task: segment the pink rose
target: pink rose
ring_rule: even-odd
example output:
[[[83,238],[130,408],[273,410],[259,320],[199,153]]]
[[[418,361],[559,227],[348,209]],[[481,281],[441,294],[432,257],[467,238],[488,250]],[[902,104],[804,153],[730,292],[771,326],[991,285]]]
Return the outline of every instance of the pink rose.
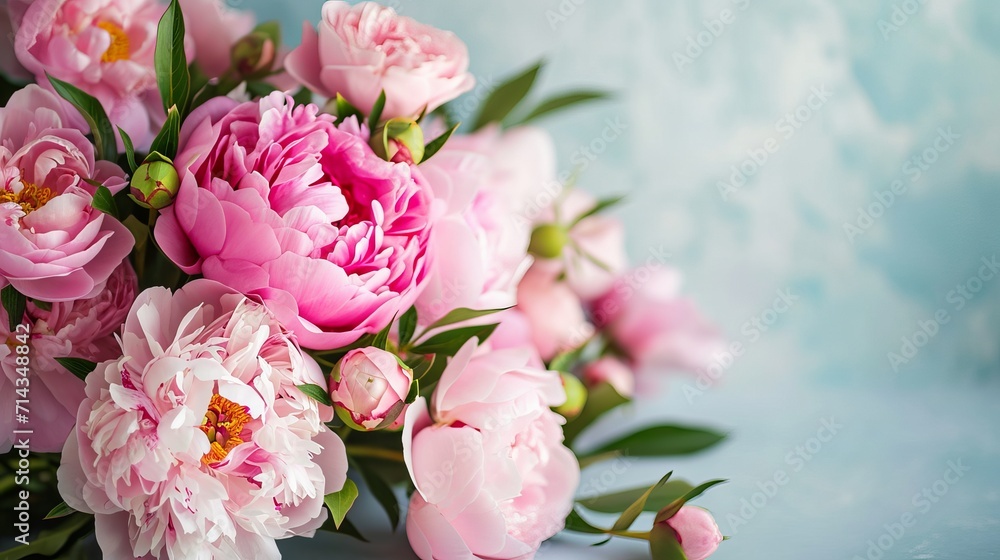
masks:
[[[622,396],[631,398],[635,391],[635,381],[633,372],[628,365],[619,359],[611,356],[605,356],[586,365],[583,372],[586,383],[590,387],[604,383],[608,383]]]
[[[186,34],[194,41],[195,60],[200,68],[208,77],[220,77],[231,67],[231,49],[238,40],[252,31],[255,25],[256,18],[253,12],[230,9],[224,0],[179,0],[185,17]]]
[[[426,108],[428,112],[474,88],[474,79],[468,72],[468,55],[466,47],[454,34],[422,24],[410,18],[398,16],[393,9],[370,2],[363,2],[353,6],[345,2],[331,1],[324,4],[318,32],[308,22],[304,25],[302,43],[287,56],[284,66],[294,78],[318,94],[331,98],[339,93],[356,106],[366,112],[372,107],[383,89],[387,95],[382,118],[413,117]]]
[[[55,358],[80,358],[93,362],[99,362],[117,357],[119,353],[115,338],[135,298],[137,287],[136,274],[125,260],[109,278],[104,290],[94,298],[53,303],[48,310],[29,301],[24,322],[30,327],[28,380],[32,404],[29,424],[15,424],[13,400],[0,406],[0,451],[5,452],[12,447],[14,429],[33,428],[32,449],[39,452],[54,453],[61,451],[75,421],[78,408],[85,397],[83,382],[57,362]],[[21,331],[9,332],[7,313],[0,308],[0,339],[7,343],[0,346],[0,367],[4,371],[0,381],[0,394],[13,395],[16,389],[25,386],[18,371],[16,347],[21,344],[16,337]]]
[[[575,348],[586,342],[593,335],[593,326],[587,321],[581,301],[568,285],[558,279],[557,272],[545,267],[541,267],[536,264],[525,275],[518,288],[517,308],[529,319],[534,343],[543,359],[549,360],[561,352]]]
[[[341,359],[333,373],[330,389],[331,396],[341,419],[356,429],[368,431],[391,425],[400,415],[413,380],[413,372],[402,364],[394,354],[375,347],[367,347],[350,351]]]
[[[174,205],[162,211],[154,235],[167,255],[186,272],[217,280],[242,292],[260,296],[305,347],[329,350],[348,345],[367,333],[376,333],[412,304],[426,276],[431,196],[418,171],[407,165],[386,162],[377,157],[361,138],[335,128],[332,116],[319,114],[315,105],[293,106],[290,97],[275,93],[259,101],[240,104],[225,98],[214,99],[194,112],[182,130],[180,149],[175,161],[182,182]]]
[[[34,75],[40,84],[48,84],[46,73],[77,86],[99,100],[113,123],[125,129],[138,149],[148,148],[164,117],[154,69],[154,54],[157,26],[166,6],[154,0],[36,0],[27,4],[19,1],[11,4],[11,17],[15,30],[15,52],[21,64]]]
[[[95,188],[84,179],[99,181],[116,194],[126,185],[123,171],[114,163],[94,160],[94,147],[78,129],[67,127],[67,117],[55,96],[33,84],[14,94],[7,106],[0,109],[0,286],[11,284],[27,297],[51,302],[93,298],[102,291],[108,278],[133,248],[134,237],[119,221],[93,208],[91,204]]]
[[[531,558],[542,542],[562,529],[579,480],[579,466],[572,452],[562,445],[562,417],[549,410],[566,400],[558,374],[525,366],[527,354],[508,351],[490,352],[473,357],[475,346],[467,343],[449,365],[435,393],[435,413],[432,418],[422,397],[408,409],[403,435],[404,459],[417,490],[412,495],[407,520],[407,535],[416,555],[425,560],[437,558],[473,558],[516,559]]]
[[[672,517],[665,521],[674,531],[685,555],[688,560],[705,560],[714,553],[723,539],[722,535],[712,515],[707,511],[701,508],[693,506],[684,506]]]
[[[274,539],[311,534],[324,522],[323,495],[340,490],[346,479],[347,462],[344,444],[323,424],[333,417],[333,410],[304,395],[296,386],[307,384],[325,385],[323,374],[263,305],[210,280],[195,280],[172,295],[166,288],[152,288],[139,295],[126,320],[118,360],[103,363],[87,379],[86,398],[79,410],[76,429],[67,440],[58,474],[60,494],[73,509],[96,514],[97,540],[108,557],[185,558],[280,558]]]
[[[619,348],[641,368],[676,368],[694,372],[704,369],[713,359],[715,353],[723,349],[724,343],[717,329],[704,318],[692,301],[680,297],[681,275],[675,270],[662,267],[637,271],[619,280],[609,292],[592,305],[592,315],[596,324],[603,329]]]

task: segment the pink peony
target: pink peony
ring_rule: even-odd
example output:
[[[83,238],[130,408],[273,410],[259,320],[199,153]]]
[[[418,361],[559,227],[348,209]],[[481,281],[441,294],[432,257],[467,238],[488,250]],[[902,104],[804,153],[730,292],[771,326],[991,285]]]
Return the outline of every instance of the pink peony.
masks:
[[[371,430],[390,426],[401,414],[413,380],[413,372],[402,364],[394,354],[375,347],[353,349],[341,359],[334,371],[330,389],[332,399],[342,420],[356,429]]]
[[[467,71],[469,61],[466,47],[455,35],[397,15],[393,9],[370,2],[363,2],[353,6],[345,2],[330,1],[324,4],[318,32],[309,23],[304,24],[302,44],[291,52],[285,60],[286,69],[297,80],[319,94],[332,98],[339,93],[356,106],[366,112],[372,107],[382,90],[387,94],[383,118],[415,116],[425,109],[429,112],[473,88],[475,80]]]
[[[14,403],[11,398],[0,406],[0,452],[11,448],[14,429],[33,429],[32,451],[57,454],[61,450],[75,422],[78,408],[85,397],[83,382],[57,362],[55,358],[80,358],[94,362],[112,359],[120,355],[114,334],[118,332],[136,296],[138,279],[126,260],[111,275],[104,290],[94,298],[54,303],[47,309],[29,301],[24,323],[30,327],[29,355],[30,365],[28,377],[31,406],[30,424],[22,425],[14,423]],[[18,371],[16,347],[20,345],[15,336],[24,331],[9,332],[7,313],[0,308],[0,338],[7,344],[0,346],[0,366],[4,374],[0,379],[0,394],[11,395],[24,384]]]
[[[404,457],[417,491],[412,495],[407,521],[407,535],[414,550],[421,559],[450,558],[530,559],[543,541],[558,532],[571,508],[579,477],[579,466],[572,452],[562,445],[562,417],[549,410],[566,399],[557,373],[527,367],[527,354],[509,351],[489,352],[474,357],[474,343],[469,343],[458,353],[446,370],[434,395],[434,417],[429,414],[422,398],[409,408],[403,433]]]
[[[517,308],[529,319],[534,344],[543,359],[548,360],[562,352],[576,348],[583,344],[592,336],[594,329],[585,316],[581,301],[565,282],[558,280],[557,271],[536,264],[525,275],[518,288]]]
[[[230,9],[224,0],[180,0],[185,19],[186,32],[194,42],[195,61],[203,72],[209,77],[220,77],[231,67],[231,49],[238,40],[252,31],[256,20],[253,12]]]
[[[674,531],[685,555],[688,560],[705,560],[714,553],[723,539],[722,535],[712,515],[707,511],[701,508],[693,506],[684,506],[672,517],[665,521]]]
[[[612,289],[593,304],[592,315],[596,324],[604,329],[618,347],[641,368],[674,368],[698,372],[708,366],[716,352],[724,349],[724,343],[717,329],[704,318],[692,301],[680,297],[681,276],[676,270],[660,267],[630,274],[617,281]]]
[[[621,396],[631,398],[635,391],[635,380],[633,371],[621,359],[611,356],[605,356],[586,365],[583,372],[585,380],[588,386],[593,386],[608,382]]]
[[[56,96],[33,84],[14,94],[7,106],[0,109],[0,286],[11,284],[27,297],[51,302],[93,298],[102,291],[109,276],[133,248],[134,238],[119,221],[91,207],[95,188],[84,180],[91,179],[102,183],[115,193],[125,187],[125,175],[115,163],[94,160],[94,147],[79,130],[67,127],[67,116]]]
[[[102,363],[87,379],[86,399],[80,407],[76,428],[65,445],[58,475],[60,493],[73,509],[96,514],[97,540],[108,557],[183,558],[280,558],[274,539],[311,534],[324,522],[323,495],[340,490],[346,479],[347,462],[344,444],[323,425],[333,417],[333,410],[304,395],[296,386],[307,384],[326,385],[317,363],[301,352],[294,339],[263,305],[210,280],[196,280],[172,295],[166,288],[152,288],[140,294],[126,319],[119,360]]]
[[[112,122],[126,130],[138,149],[148,148],[164,117],[154,69],[154,55],[157,26],[166,6],[154,0],[36,0],[30,3],[14,0],[11,5],[11,17],[15,30],[15,52],[20,63],[35,76],[39,84],[48,84],[46,73],[77,86],[98,99],[106,110]]]
[[[154,234],[166,254],[186,272],[217,280],[242,292],[260,296],[307,348],[330,349],[348,345],[367,333],[377,332],[412,304],[426,275],[431,197],[419,173],[406,164],[392,164],[379,159],[362,139],[336,128],[330,115],[320,115],[314,105],[292,107],[292,99],[277,92],[259,101],[240,104],[225,98],[215,99],[194,112],[182,130],[180,154],[175,159],[182,182],[174,205],[163,211]]]

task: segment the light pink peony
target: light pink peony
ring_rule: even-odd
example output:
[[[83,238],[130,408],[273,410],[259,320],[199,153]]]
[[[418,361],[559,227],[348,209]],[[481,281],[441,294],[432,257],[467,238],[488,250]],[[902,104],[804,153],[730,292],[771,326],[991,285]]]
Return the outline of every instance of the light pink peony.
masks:
[[[689,560],[705,560],[714,553],[723,539],[722,535],[712,515],[707,511],[701,508],[693,506],[684,506],[672,517],[664,522],[674,530],[685,556]]]
[[[253,12],[237,10],[228,7],[229,3],[222,0],[179,0],[185,19],[186,34],[194,41],[195,61],[206,75],[212,77],[221,77],[231,67],[231,49],[238,40],[253,30],[256,19]]]
[[[543,359],[549,360],[561,352],[573,349],[583,344],[593,335],[594,329],[585,316],[581,301],[565,282],[558,279],[558,272],[548,267],[543,267],[536,264],[525,275],[518,288],[517,308],[529,319],[534,344]]]
[[[475,79],[467,72],[469,60],[466,47],[455,35],[397,15],[393,9],[370,2],[363,2],[353,6],[341,1],[330,1],[324,4],[318,32],[308,23],[304,24],[302,44],[291,52],[285,60],[285,67],[294,78],[317,93],[331,98],[339,93],[354,105],[366,112],[372,107],[382,90],[387,94],[383,118],[415,116],[425,108],[428,112],[474,88]]]
[[[604,329],[617,346],[641,368],[675,368],[690,371],[700,371],[710,364],[715,353],[724,349],[724,343],[717,329],[703,317],[693,302],[680,296],[681,277],[676,270],[661,267],[628,274],[618,280],[610,291],[593,304],[592,315],[596,324]]]
[[[49,85],[45,73],[79,87],[100,101],[112,122],[126,130],[138,149],[148,148],[164,117],[154,71],[154,55],[157,26],[166,6],[154,0],[36,0],[30,3],[14,0],[11,5],[11,17],[15,31],[15,52],[20,63],[37,78],[38,83]]]
[[[434,396],[435,413],[432,419],[422,398],[408,409],[403,438],[404,457],[416,490],[411,499],[407,520],[407,535],[416,555],[425,560],[444,558],[523,559],[532,558],[542,541],[561,531],[579,480],[579,466],[572,452],[562,445],[562,417],[548,409],[566,400],[558,374],[525,366],[527,354],[509,351],[489,352],[474,357],[475,346],[467,343],[449,365]]]
[[[325,385],[323,374],[263,305],[210,280],[193,281],[172,295],[166,288],[152,288],[139,295],[125,323],[119,360],[102,363],[87,379],[87,397],[79,409],[77,428],[66,443],[58,476],[60,493],[73,509],[96,514],[97,540],[108,557],[183,558],[280,558],[274,539],[311,534],[326,520],[323,496],[341,489],[346,479],[347,462],[344,445],[323,423],[331,419],[334,411],[305,395],[297,386],[307,384]]]
[[[85,397],[83,382],[57,362],[56,358],[80,358],[94,362],[113,359],[121,354],[114,334],[119,331],[136,296],[137,286],[136,274],[125,260],[110,277],[104,290],[94,298],[54,303],[47,310],[29,301],[24,323],[30,327],[29,355],[30,424],[15,424],[15,402],[11,398],[0,405],[0,453],[11,449],[14,429],[34,429],[30,444],[33,451],[51,453],[60,452],[75,422],[78,408]],[[4,371],[0,381],[0,394],[13,395],[16,389],[24,386],[14,350],[20,344],[15,337],[24,331],[9,332],[7,313],[0,308],[0,338],[7,344],[0,346],[0,367]]]
[[[358,429],[369,430],[390,426],[401,414],[413,380],[413,372],[402,364],[394,354],[375,347],[353,349],[341,359],[334,371],[330,387],[330,395],[342,420]]]
[[[634,374],[630,367],[618,358],[611,356],[605,356],[584,366],[584,379],[588,386],[593,386],[608,382],[621,396],[631,398],[635,391],[635,381]]]
[[[216,99],[196,110],[184,125],[176,163],[182,182],[174,205],[163,211],[154,233],[166,254],[186,272],[205,275],[247,294],[259,295],[307,348],[328,349],[349,345],[366,333],[376,333],[412,304],[427,273],[427,247],[430,230],[431,195],[419,173],[408,165],[388,163],[378,158],[361,138],[337,129],[329,115],[320,115],[314,105],[292,107],[292,98],[276,93],[259,101],[240,104],[225,98]]]
[[[134,245],[133,235],[119,221],[91,207],[95,188],[84,180],[91,179],[102,183],[115,193],[126,185],[124,172],[114,163],[94,160],[94,147],[79,130],[67,126],[67,115],[55,96],[34,84],[14,94],[7,106],[0,109],[0,286],[11,284],[27,297],[50,302],[92,298],[101,292],[109,276],[129,253]]]

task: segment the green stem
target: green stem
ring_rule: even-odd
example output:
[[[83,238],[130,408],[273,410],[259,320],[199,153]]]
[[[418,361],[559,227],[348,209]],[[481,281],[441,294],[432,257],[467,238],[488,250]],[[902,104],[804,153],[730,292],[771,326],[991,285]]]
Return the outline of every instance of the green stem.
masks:
[[[620,537],[640,540],[644,540],[648,541],[650,536],[650,532],[626,531],[608,531],[608,534]]]
[[[357,457],[364,457],[375,458],[398,462],[404,462],[403,452],[394,450],[382,448],[359,445],[348,445],[347,450],[348,454]]]
[[[354,431],[350,426],[344,425],[337,430],[338,435],[342,441],[346,441],[352,432]]]

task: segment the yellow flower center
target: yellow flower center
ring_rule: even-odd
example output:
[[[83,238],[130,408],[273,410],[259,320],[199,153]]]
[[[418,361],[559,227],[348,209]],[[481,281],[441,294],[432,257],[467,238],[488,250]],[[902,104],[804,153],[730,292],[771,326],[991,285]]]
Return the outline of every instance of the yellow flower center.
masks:
[[[130,44],[128,36],[122,28],[113,23],[105,21],[97,24],[96,26],[110,34],[111,44],[102,56],[102,62],[109,63],[129,59],[130,53]]]
[[[0,190],[0,203],[12,202],[19,205],[26,215],[42,207],[56,195],[50,188],[41,187],[22,181],[22,189],[16,192],[12,190],[6,189]]]
[[[212,398],[200,429],[205,433],[211,444],[211,450],[203,456],[202,461],[206,466],[221,462],[231,450],[244,442],[241,436],[245,426],[252,420],[245,407],[215,393]]]

